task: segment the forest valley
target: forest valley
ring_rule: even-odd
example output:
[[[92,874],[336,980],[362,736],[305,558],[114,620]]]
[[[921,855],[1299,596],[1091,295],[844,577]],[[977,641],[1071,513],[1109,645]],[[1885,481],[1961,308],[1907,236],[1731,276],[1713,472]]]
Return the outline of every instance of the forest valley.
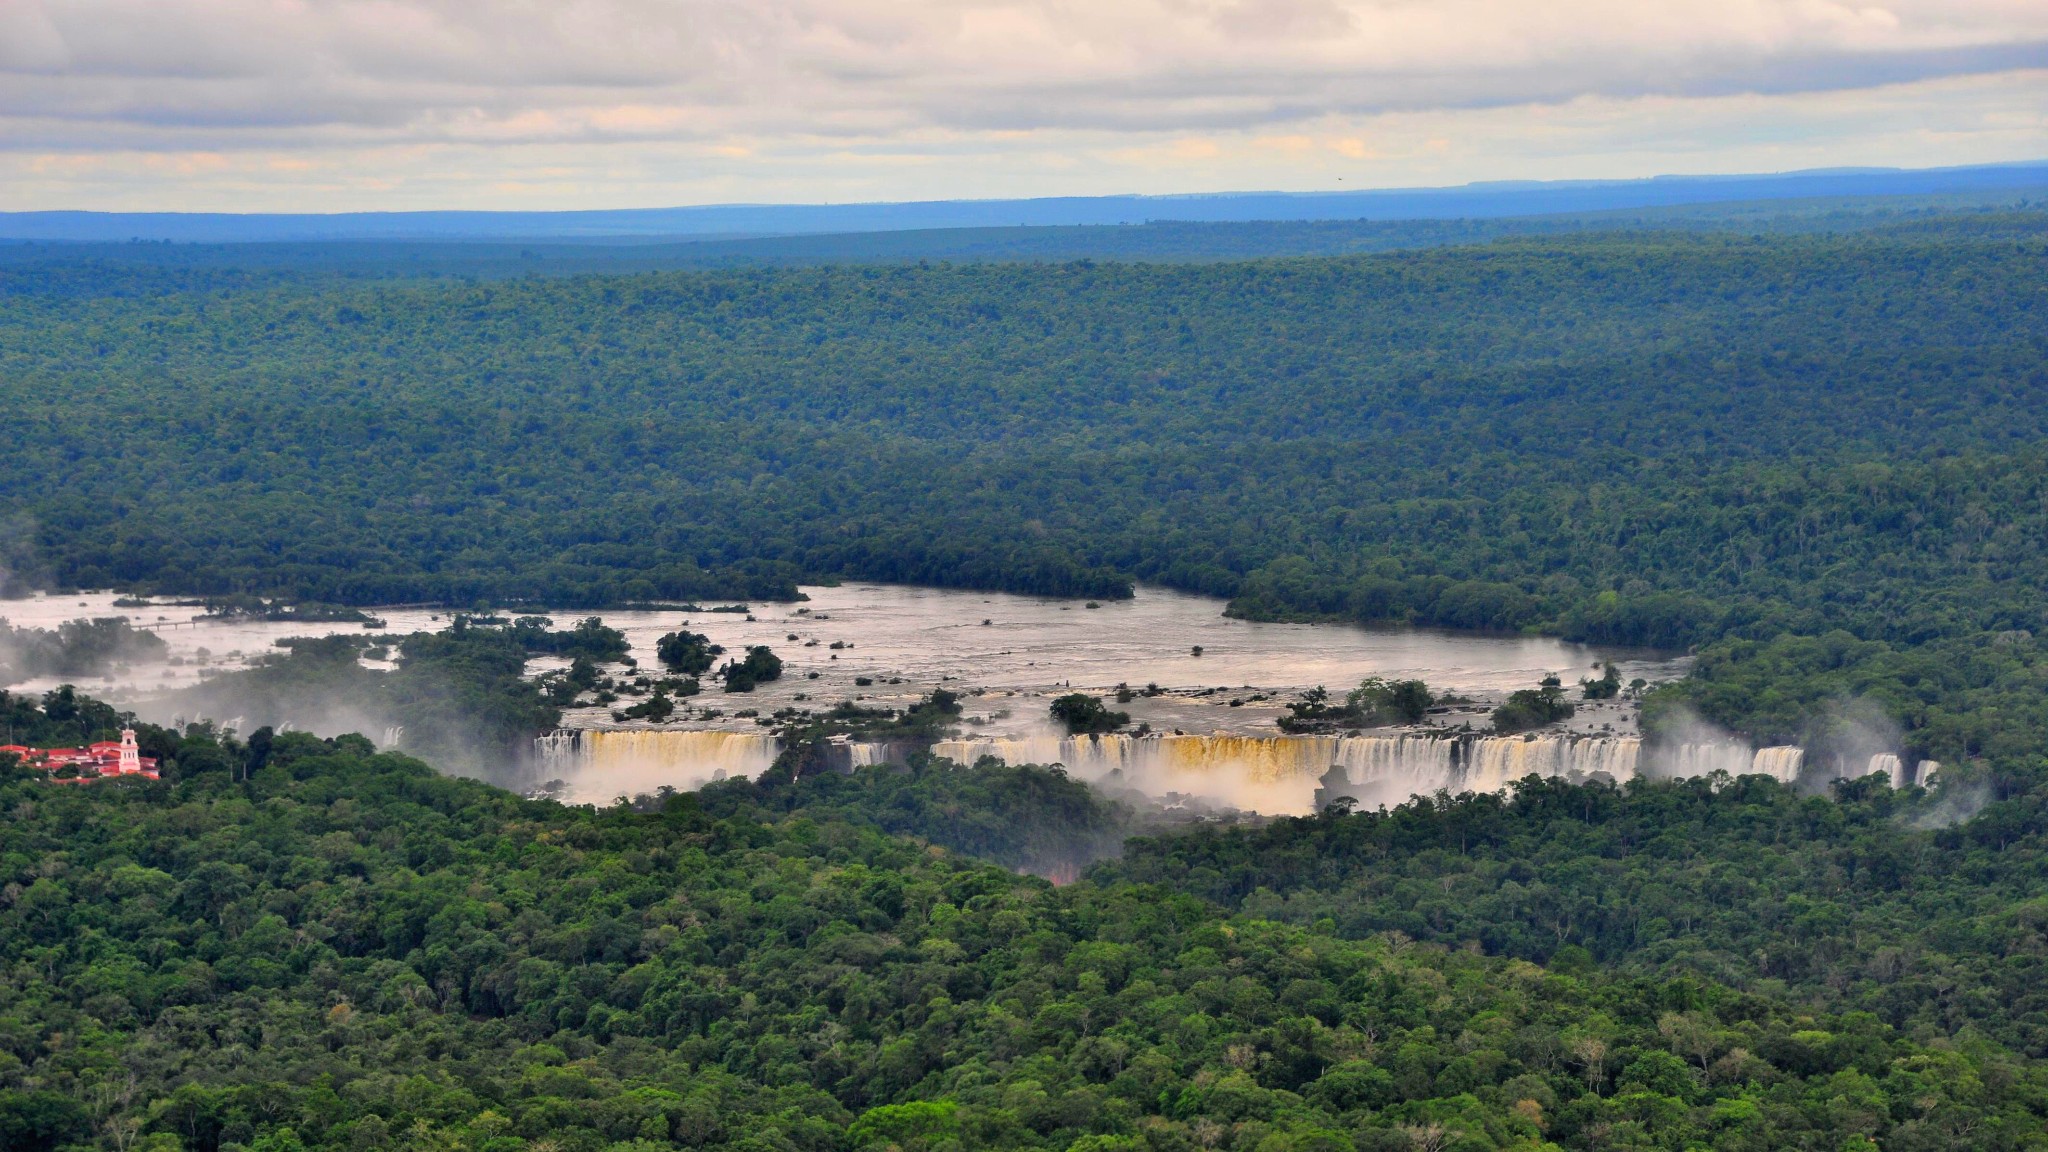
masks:
[[[1908,757],[1950,764],[2026,762],[2048,741],[2048,681],[2040,640],[2048,528],[2048,352],[2040,280],[2048,212],[1941,213],[1842,233],[1597,231],[1372,255],[1194,264],[1028,263],[846,265],[488,280],[65,259],[0,266],[0,499],[22,529],[0,537],[0,567],[19,586],[92,587],[317,603],[584,606],[721,596],[793,597],[796,580],[855,578],[1064,595],[1127,596],[1134,580],[1223,596],[1243,618],[1409,622],[1700,650],[1697,673],[1667,699],[1762,744],[1821,742],[1853,701],[1900,725]]]
[[[0,782],[0,1152],[650,1152],[711,1147],[762,1152],[1476,1152],[1487,1149],[2016,1149],[2048,1146],[2048,410],[2048,213],[2025,207],[1876,219],[1852,230],[1608,227],[1352,255],[1200,262],[851,262],[565,275],[412,275],[396,260],[238,266],[53,249],[0,263],[0,594],[90,586],[340,620],[374,605],[431,602],[474,617],[441,633],[301,641],[235,685],[288,701],[351,693],[403,716],[419,760],[350,736],[132,724],[164,777],[68,785],[8,762]],[[934,761],[823,773],[804,751],[850,728],[930,733],[957,702],[781,718],[786,760],[769,775],[602,806],[568,806],[461,778],[551,726],[620,653],[604,627],[520,622],[527,612],[730,597],[769,602],[836,578],[1113,599],[1142,582],[1221,597],[1239,618],[1436,626],[1694,651],[1690,675],[1639,694],[1646,729],[1708,721],[1760,744],[1812,744],[1881,721],[1907,757],[1942,763],[1937,789],[1844,779],[1819,796],[1758,776],[1564,783],[1231,825],[1159,824],[1049,767]],[[92,624],[0,635],[8,675],[73,678],[152,640]],[[15,740],[45,748],[108,738],[133,718],[67,688],[0,700]],[[773,651],[712,653],[679,638],[660,693],[618,693],[618,711],[780,676]],[[1303,730],[1411,716],[1429,689],[1389,683],[1300,702]],[[1579,685],[1531,686],[1509,724],[1542,725]],[[1086,858],[1086,873],[1058,887],[1018,870]],[[1071,701],[1061,722],[1100,731],[1116,709]],[[539,653],[569,664],[542,681],[524,674]],[[395,653],[394,671],[363,666],[365,644]]]

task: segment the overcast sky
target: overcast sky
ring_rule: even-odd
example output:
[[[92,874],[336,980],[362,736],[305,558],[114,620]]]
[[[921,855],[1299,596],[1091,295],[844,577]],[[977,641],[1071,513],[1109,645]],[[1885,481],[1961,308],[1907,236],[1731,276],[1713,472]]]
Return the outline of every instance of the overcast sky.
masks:
[[[0,0],[0,209],[307,211],[436,208],[562,208],[1432,185],[1476,180],[1771,171],[1842,165],[1928,166],[2048,158],[2048,0],[1432,0]]]

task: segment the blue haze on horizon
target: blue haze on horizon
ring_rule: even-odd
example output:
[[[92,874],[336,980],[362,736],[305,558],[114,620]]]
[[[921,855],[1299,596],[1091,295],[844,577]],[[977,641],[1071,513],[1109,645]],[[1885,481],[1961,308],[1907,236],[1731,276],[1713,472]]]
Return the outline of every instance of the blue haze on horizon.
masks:
[[[2048,195],[2048,161],[2031,163],[1934,169],[1854,169],[1747,175],[1663,177],[1637,180],[1488,182],[1449,187],[1294,193],[1259,192],[830,204],[741,204],[579,211],[447,211],[292,214],[37,212],[0,213],[0,241],[173,241],[198,243],[351,240],[605,239],[616,240],[813,234],[943,228],[1139,224],[1158,221],[1375,220],[1481,219],[1756,201],[1959,194]]]

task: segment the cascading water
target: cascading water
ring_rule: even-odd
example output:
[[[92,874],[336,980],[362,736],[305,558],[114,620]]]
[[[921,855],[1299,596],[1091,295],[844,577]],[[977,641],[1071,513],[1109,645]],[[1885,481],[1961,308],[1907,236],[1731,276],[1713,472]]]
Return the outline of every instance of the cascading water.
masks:
[[[1474,791],[1499,791],[1513,781],[1532,775],[1563,777],[1588,777],[1601,772],[1617,782],[1634,777],[1638,771],[1642,744],[1638,738],[1536,736],[1532,737],[1482,737],[1469,740],[1463,786]]]
[[[652,792],[661,787],[692,788],[717,777],[760,775],[774,762],[779,746],[772,736],[714,731],[656,730],[564,730],[537,738],[535,752],[543,779],[565,781],[570,796],[579,800],[605,800],[617,796]]]
[[[1755,757],[1749,745],[1733,740],[1715,741],[1672,745],[1662,748],[1660,766],[1668,776],[1693,777],[1707,776],[1719,771],[1735,777],[1749,773],[1757,767]]]
[[[1767,775],[1788,783],[1796,780],[1804,764],[1804,749],[1794,746],[1778,746],[1758,749],[1754,755],[1749,771],[1753,774]]]
[[[1363,807],[1395,806],[1421,791],[1431,792],[1447,785],[1454,773],[1456,742],[1426,735],[1405,734],[1389,736],[1344,738],[1319,738],[1333,744],[1326,762],[1340,771],[1345,788],[1340,786],[1336,791],[1356,798]]]
[[[1086,781],[1111,780],[1157,797],[1190,794],[1265,813],[1311,812],[1319,790],[1355,797],[1363,806],[1393,805],[1436,792],[1496,792],[1527,776],[1625,781],[1648,771],[1660,776],[1764,774],[1789,784],[1805,767],[1805,750],[1791,745],[1756,749],[1731,740],[1665,746],[1652,754],[1637,737],[1536,734],[1509,737],[1420,732],[1354,736],[1131,735],[980,737],[938,742],[931,753],[966,765],[988,756],[1013,764],[1059,764]],[[757,776],[773,763],[779,746],[772,736],[744,733],[674,730],[592,730],[555,732],[535,742],[542,777],[566,781],[570,795],[588,801],[652,791],[664,785],[685,789],[724,776]],[[889,763],[901,750],[886,744],[848,743],[840,768],[857,768]],[[1899,758],[1884,753],[1870,760],[1870,771],[1886,772],[1896,785],[1905,781]],[[1924,778],[1934,766],[1922,763],[1917,774]]]
[[[1528,774],[1581,778],[1603,773],[1618,782],[1638,772],[1642,744],[1637,739],[1569,736],[1481,737],[1404,733],[1391,735],[1268,737],[1225,735],[1136,737],[1120,735],[957,740],[935,744],[933,754],[968,764],[989,755],[1010,763],[1061,764],[1082,779],[1101,780],[1115,774],[1124,784],[1154,795],[1193,793],[1262,812],[1307,812],[1317,789],[1334,768],[1347,786],[1342,791],[1369,805],[1401,803],[1411,797],[1440,791],[1497,791]]]

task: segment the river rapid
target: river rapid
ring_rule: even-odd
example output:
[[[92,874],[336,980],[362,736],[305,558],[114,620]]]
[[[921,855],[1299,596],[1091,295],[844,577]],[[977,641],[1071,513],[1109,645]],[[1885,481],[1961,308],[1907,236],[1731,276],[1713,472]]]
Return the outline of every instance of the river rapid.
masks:
[[[1221,601],[1149,587],[1123,601],[1090,601],[859,583],[804,587],[805,601],[589,613],[626,633],[641,671],[655,671],[658,638],[681,627],[705,634],[732,653],[765,643],[785,661],[784,676],[750,694],[725,694],[713,682],[667,725],[618,723],[607,706],[571,709],[561,733],[538,742],[534,775],[560,780],[568,798],[595,801],[765,769],[776,749],[760,719],[783,707],[826,708],[842,700],[904,707],[940,686],[964,695],[965,717],[959,739],[938,749],[959,759],[1056,760],[1079,774],[1174,799],[1188,797],[1268,811],[1306,811],[1333,764],[1357,782],[1350,792],[1366,802],[1393,802],[1440,787],[1494,787],[1527,771],[1626,778],[1640,766],[1633,707],[1625,701],[1584,705],[1569,725],[1533,740],[1485,738],[1486,715],[1506,694],[1556,674],[1570,686],[1612,659],[1625,679],[1655,682],[1683,675],[1688,661],[1674,654],[1597,648],[1541,637],[1486,635],[1417,628],[1247,622],[1223,617]],[[261,659],[286,637],[365,631],[361,624],[201,619],[191,606],[115,607],[111,592],[0,602],[0,614],[16,625],[52,628],[69,618],[115,616],[158,630],[168,647],[166,659],[121,668],[87,690],[148,713],[165,692]],[[1322,685],[1338,695],[1370,676],[1423,679],[1438,693],[1463,699],[1429,717],[1431,732],[1301,740],[1282,738],[1273,723],[1302,691]],[[1123,685],[1136,695],[1117,707],[1153,735],[1064,742],[1046,715],[1051,698],[1074,690],[1110,697]],[[370,608],[392,636],[447,626],[446,608]],[[1715,766],[1747,768],[1751,750],[1729,748]],[[891,749],[851,748],[850,764],[888,757]],[[528,666],[536,676],[563,663],[543,657]],[[549,613],[562,628],[586,613]],[[34,681],[13,688],[37,692],[51,685]]]

